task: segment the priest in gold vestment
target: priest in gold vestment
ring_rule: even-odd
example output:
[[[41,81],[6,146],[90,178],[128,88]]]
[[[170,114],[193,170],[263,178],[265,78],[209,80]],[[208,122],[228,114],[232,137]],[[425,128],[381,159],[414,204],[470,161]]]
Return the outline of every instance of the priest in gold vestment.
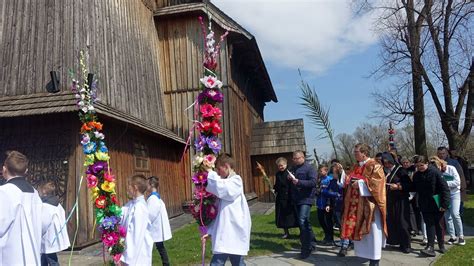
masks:
[[[354,148],[354,154],[357,162],[352,171],[346,179],[345,183],[344,206],[341,238],[347,238],[354,241],[354,248],[356,256],[369,259],[371,265],[379,265],[379,261],[381,257],[382,249],[385,245],[387,235],[386,218],[386,182],[383,167],[373,159],[368,157],[370,149],[367,144],[357,144]]]

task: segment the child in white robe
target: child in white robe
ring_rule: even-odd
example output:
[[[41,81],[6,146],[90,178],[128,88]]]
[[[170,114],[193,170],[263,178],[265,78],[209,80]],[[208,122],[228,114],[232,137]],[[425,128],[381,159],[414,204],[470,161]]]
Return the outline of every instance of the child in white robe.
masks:
[[[59,198],[55,194],[56,187],[53,181],[49,181],[42,184],[38,189],[41,199],[43,203],[42,208],[42,225],[44,234],[42,235],[41,250],[41,266],[52,265],[59,265],[58,258],[56,253],[66,249],[70,246],[70,243],[65,220],[65,211],[59,202]]]
[[[152,261],[152,254],[153,242],[150,230],[151,224],[150,224],[148,208],[144,197],[147,187],[147,180],[145,176],[141,175],[135,175],[130,178],[127,190],[127,194],[132,199],[123,207],[122,221],[122,225],[126,228],[127,232],[125,239],[125,244],[126,248],[120,260],[127,265],[151,265]]]
[[[3,166],[3,177],[7,182],[0,187],[0,265],[40,265],[40,252],[42,231],[41,220],[42,203],[37,191],[24,179],[28,168],[28,160],[26,156],[16,151],[9,152]]]
[[[153,176],[149,177],[148,190],[147,189],[148,195],[147,202],[149,211],[151,226],[151,232],[153,241],[160,255],[162,261],[162,265],[165,266],[170,265],[169,260],[166,249],[163,242],[172,238],[171,229],[165,204],[158,193],[159,181],[158,177]]]
[[[211,236],[213,256],[211,260],[211,265],[224,265],[228,257],[232,265],[245,265],[243,258],[248,253],[250,242],[251,220],[247,201],[244,192],[242,178],[233,171],[235,162],[229,155],[223,154],[218,157],[216,161],[216,172],[209,169],[207,179],[208,184],[206,189],[218,197],[218,213],[216,218],[210,225],[208,229],[208,233],[201,238],[204,242],[210,235]]]

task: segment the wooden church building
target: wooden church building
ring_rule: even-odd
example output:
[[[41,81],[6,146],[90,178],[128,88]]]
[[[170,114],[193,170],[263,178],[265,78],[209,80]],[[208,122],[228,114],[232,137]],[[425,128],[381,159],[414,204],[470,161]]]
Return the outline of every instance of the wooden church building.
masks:
[[[255,195],[258,185],[254,180],[254,167],[251,162],[253,126],[264,122],[263,112],[266,103],[277,99],[255,38],[250,33],[212,4],[200,1],[146,0],[117,0],[113,1],[91,0],[17,0],[0,2],[0,159],[3,163],[6,150],[18,150],[28,156],[30,163],[28,178],[34,184],[42,180],[55,180],[58,193],[67,213],[79,196],[80,232],[76,245],[81,246],[97,241],[93,233],[94,219],[91,200],[84,181],[80,190],[79,181],[84,172],[83,155],[79,132],[81,126],[77,114],[76,101],[70,89],[70,71],[77,73],[79,68],[79,53],[82,49],[86,53],[89,70],[98,80],[98,100],[96,108],[100,120],[104,125],[105,140],[110,151],[112,169],[118,178],[117,191],[123,204],[126,199],[127,178],[135,173],[160,176],[160,192],[171,217],[182,214],[182,204],[192,198],[192,185],[190,179],[192,149],[181,159],[193,117],[192,108],[185,110],[197,98],[199,78],[203,75],[203,41],[198,17],[210,15],[216,36],[230,31],[222,46],[218,71],[224,84],[223,123],[223,151],[231,154],[238,162],[237,171],[243,176],[246,195]],[[47,91],[47,85],[53,77],[59,79],[58,92]],[[70,232],[74,232],[75,222],[73,218],[69,225]]]

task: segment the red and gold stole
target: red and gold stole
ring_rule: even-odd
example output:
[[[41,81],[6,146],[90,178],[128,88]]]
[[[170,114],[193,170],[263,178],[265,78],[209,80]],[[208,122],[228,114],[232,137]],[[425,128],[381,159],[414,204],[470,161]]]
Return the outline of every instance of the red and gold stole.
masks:
[[[350,180],[356,179],[360,179],[366,181],[366,178],[362,175],[365,168],[365,164],[362,166],[356,165],[346,180],[346,185],[345,183],[346,191],[344,197],[343,223],[342,228],[341,238],[346,239],[354,239],[355,232],[355,228],[357,223],[357,215],[359,206],[360,196],[359,188],[353,188]]]

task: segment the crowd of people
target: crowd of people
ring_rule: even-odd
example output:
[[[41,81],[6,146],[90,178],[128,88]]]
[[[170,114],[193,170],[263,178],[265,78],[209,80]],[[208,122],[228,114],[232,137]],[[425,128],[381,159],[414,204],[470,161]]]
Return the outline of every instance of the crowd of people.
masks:
[[[353,166],[345,169],[337,159],[333,159],[329,164],[320,164],[317,171],[305,160],[304,151],[294,151],[293,156],[293,163],[290,168],[286,159],[282,157],[277,159],[276,163],[278,168],[274,188],[276,196],[275,218],[277,227],[283,229],[283,238],[289,238],[289,228],[299,228],[301,247],[300,259],[305,259],[311,255],[317,245],[332,246],[340,246],[338,256],[346,256],[349,249],[354,248],[356,256],[369,259],[371,265],[378,265],[382,254],[382,249],[386,247],[399,248],[400,252],[407,253],[413,252],[411,244],[413,236],[422,235],[425,248],[420,252],[427,257],[435,256],[435,242],[438,246],[437,251],[443,254],[446,250],[445,245],[465,245],[462,219],[463,205],[466,200],[466,185],[467,163],[462,157],[458,157],[455,152],[445,147],[438,147],[436,155],[429,157],[418,155],[409,158],[398,155],[395,149],[385,152],[377,153],[373,159],[369,157],[371,151],[369,146],[363,143],[355,145],[353,152],[357,163]],[[319,224],[324,233],[324,238],[320,241],[316,241],[309,217],[312,204],[316,205]],[[340,231],[340,241],[334,241],[334,231]],[[445,241],[445,232],[447,232],[449,240]]]
[[[0,208],[2,212],[0,219],[0,265],[59,265],[57,252],[67,249],[70,245],[66,224],[65,212],[56,193],[56,187],[53,180],[44,180],[35,188],[25,179],[28,169],[28,158],[23,154],[17,151],[12,151],[7,153],[3,166],[2,173],[5,183],[0,186]],[[129,178],[127,193],[131,200],[123,207],[123,215],[121,224],[126,228],[127,232],[125,240],[127,247],[121,259],[125,265],[151,265],[153,242],[160,253],[163,265],[169,265],[168,257],[163,242],[171,238],[171,231],[165,205],[158,192],[159,179],[153,176],[148,178],[142,175],[135,175]]]
[[[356,144],[353,150],[357,162],[353,167],[344,169],[339,160],[333,159],[329,165],[321,164],[317,170],[307,162],[303,151],[294,151],[291,168],[285,158],[279,158],[276,162],[278,168],[274,188],[276,196],[276,226],[283,229],[283,238],[290,237],[290,228],[299,228],[301,247],[300,259],[307,259],[316,249],[317,245],[340,246],[338,256],[346,256],[349,249],[353,248],[357,256],[371,260],[369,265],[378,265],[382,255],[382,249],[387,245],[398,247],[402,253],[412,253],[411,238],[417,234],[423,235],[424,249],[420,252],[426,256],[435,256],[435,242],[440,253],[446,252],[445,244],[465,245],[462,217],[463,207],[466,197],[465,161],[451,155],[446,147],[439,147],[436,156],[428,157],[417,155],[409,159],[393,152],[383,152],[370,159],[370,147],[365,144]],[[2,172],[6,184],[0,185],[0,206],[2,213],[0,220],[0,265],[59,265],[57,252],[67,249],[70,245],[66,227],[65,212],[56,193],[55,183],[50,180],[43,181],[35,188],[25,179],[28,169],[28,158],[20,152],[12,151],[7,153]],[[224,265],[229,258],[232,265],[245,265],[244,258],[249,251],[251,224],[250,213],[244,193],[242,178],[234,172],[235,162],[230,156],[223,154],[216,159],[215,170],[208,168],[207,190],[219,199],[217,216],[201,239],[204,245],[208,238],[212,240],[212,254],[211,265]],[[166,207],[159,194],[159,177],[136,174],[128,178],[127,194],[131,200],[123,206],[121,223],[127,231],[125,239],[126,248],[120,260],[126,265],[151,265],[153,245],[155,245],[161,257],[163,265],[170,265],[164,242],[172,237]],[[310,219],[311,205],[316,205],[318,221],[324,233],[324,238],[317,242]],[[334,230],[340,231],[340,240],[335,241]],[[449,240],[445,241],[444,231],[448,233]]]
[[[2,173],[5,183],[0,186],[0,208],[2,212],[0,219],[0,265],[59,265],[57,253],[70,247],[66,226],[65,212],[56,193],[54,181],[48,180],[41,183],[35,188],[25,179],[28,169],[28,158],[17,150],[8,153],[3,165]],[[213,255],[210,265],[224,265],[228,258],[233,265],[245,265],[243,257],[247,255],[250,245],[250,233],[251,223],[250,214],[243,188],[242,178],[234,172],[235,162],[229,155],[223,154],[216,159],[215,170],[208,168],[208,181],[207,190],[219,198],[217,217],[208,229],[208,233],[202,236],[201,240],[205,243],[211,237]],[[171,239],[172,235],[166,207],[159,193],[159,178],[155,176],[147,177],[139,173],[128,178],[127,195],[130,200],[122,208],[121,225],[126,229],[125,248],[120,260],[123,265],[151,265],[153,244],[158,251],[163,265],[170,265],[164,242]]]

